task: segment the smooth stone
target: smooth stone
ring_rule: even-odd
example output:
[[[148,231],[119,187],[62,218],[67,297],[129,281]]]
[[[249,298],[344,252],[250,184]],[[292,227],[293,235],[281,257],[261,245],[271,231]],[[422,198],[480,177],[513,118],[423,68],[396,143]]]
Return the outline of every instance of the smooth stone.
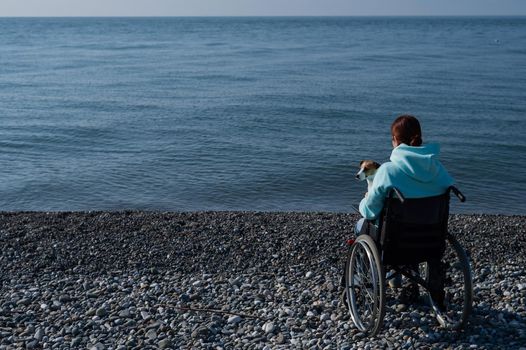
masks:
[[[206,327],[198,327],[198,328],[194,330],[191,334],[192,338],[203,339],[207,339],[210,335],[210,330]]]
[[[330,292],[334,292],[336,289],[335,285],[330,281],[325,284],[325,288]]]
[[[263,329],[266,334],[273,333],[275,329],[275,327],[274,323],[269,321],[270,322],[266,322],[263,326]]]
[[[122,326],[127,327],[132,327],[136,326],[137,322],[135,320],[131,319],[129,320]]]
[[[23,336],[27,336],[31,334],[35,333],[35,326],[33,325],[28,325],[25,329],[20,335],[21,337]]]
[[[71,301],[71,297],[67,295],[63,295],[59,296],[59,297],[58,301],[64,303]]]
[[[58,337],[51,340],[53,341],[51,342],[56,343],[63,343],[64,341],[64,337]]]
[[[158,342],[158,347],[161,349],[171,348],[172,346],[172,342],[168,339],[164,339]]]
[[[155,323],[149,325],[145,328],[146,330],[147,331],[151,329],[157,330],[160,326],[160,323],[159,322],[155,322]]]
[[[237,324],[237,323],[241,322],[241,317],[237,315],[232,315],[234,316],[229,317],[227,321],[228,324]]]
[[[404,304],[397,304],[395,307],[396,312],[402,312],[407,310],[407,306]]]
[[[91,347],[90,346],[90,350],[104,350],[105,348],[105,346],[101,343],[99,342],[95,344]]]
[[[78,335],[79,333],[80,335],[80,331],[78,327],[74,326],[71,330],[71,334],[74,336]]]
[[[16,303],[16,305],[21,305],[26,306],[30,304],[31,302],[31,300],[27,298],[23,298],[19,300]]]
[[[93,308],[90,308],[86,313],[85,315],[88,317],[94,316],[96,313],[97,309]]]
[[[44,330],[42,328],[38,328],[34,336],[34,337],[37,341],[41,341],[43,337],[45,334],[44,335]]]
[[[119,317],[124,318],[130,318],[131,316],[131,314],[129,310],[127,309],[123,310],[121,310],[118,315]]]
[[[36,348],[36,347],[38,344],[38,340],[35,339],[27,343],[26,344],[26,349],[32,349]]]
[[[96,315],[96,316],[100,317],[104,317],[104,316],[108,315],[108,311],[103,307],[101,307],[97,309],[95,313]]]
[[[242,282],[242,278],[241,277],[237,277],[232,279],[231,280],[230,278],[229,283],[234,286],[239,286],[237,287],[241,286]]]
[[[74,348],[80,345],[82,341],[82,338],[80,337],[76,337],[74,338],[73,338],[70,344],[70,347]]]
[[[190,301],[191,299],[189,295],[183,293],[179,296],[179,300],[184,303],[186,303]]]
[[[157,338],[157,334],[155,330],[154,329],[150,329],[146,334],[146,337],[150,339],[151,340],[153,340]]]

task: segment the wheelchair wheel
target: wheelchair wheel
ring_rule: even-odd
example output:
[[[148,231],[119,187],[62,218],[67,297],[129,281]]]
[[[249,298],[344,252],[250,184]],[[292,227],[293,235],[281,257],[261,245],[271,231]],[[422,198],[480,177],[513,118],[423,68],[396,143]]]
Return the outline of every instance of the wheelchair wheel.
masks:
[[[454,330],[463,328],[467,323],[472,307],[472,285],[471,272],[468,258],[464,250],[458,241],[452,235],[448,234],[447,239],[446,248],[441,263],[445,273],[444,285],[445,297],[445,310],[441,310],[428,293],[428,299],[438,321],[443,327]],[[430,273],[426,263],[420,265],[421,274],[423,272],[425,278]]]
[[[377,334],[381,327],[385,313],[385,278],[379,254],[375,244],[371,237],[366,235],[359,235],[353,245],[346,265],[345,278],[345,289],[346,295],[349,305],[349,312],[354,324],[360,331],[364,332],[369,336],[373,336]]]

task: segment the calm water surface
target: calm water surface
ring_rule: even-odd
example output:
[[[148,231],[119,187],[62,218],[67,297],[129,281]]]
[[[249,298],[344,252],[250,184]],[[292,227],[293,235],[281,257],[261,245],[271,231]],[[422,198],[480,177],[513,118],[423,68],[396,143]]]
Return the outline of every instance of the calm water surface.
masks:
[[[453,206],[455,212],[526,214],[526,18],[335,18],[86,18],[0,19],[0,210],[77,210],[112,209],[191,210],[299,210],[350,211],[349,204],[359,201],[367,186],[354,180],[358,162],[365,158],[387,161],[390,153],[389,125],[398,113],[412,113],[420,117],[424,130],[424,141],[442,143],[442,160],[468,198],[468,203]]]

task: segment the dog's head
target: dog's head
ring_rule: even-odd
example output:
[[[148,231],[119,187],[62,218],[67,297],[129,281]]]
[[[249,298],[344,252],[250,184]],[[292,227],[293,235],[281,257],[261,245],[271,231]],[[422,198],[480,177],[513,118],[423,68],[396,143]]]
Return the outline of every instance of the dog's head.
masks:
[[[362,160],[360,163],[360,171],[356,174],[356,178],[361,181],[371,177],[375,174],[377,170],[380,166],[380,164],[371,160]]]

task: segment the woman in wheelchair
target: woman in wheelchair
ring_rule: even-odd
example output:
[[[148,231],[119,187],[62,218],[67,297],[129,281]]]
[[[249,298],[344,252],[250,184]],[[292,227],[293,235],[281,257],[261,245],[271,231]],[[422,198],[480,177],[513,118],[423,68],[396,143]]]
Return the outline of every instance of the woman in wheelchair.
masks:
[[[402,192],[406,198],[420,198],[441,195],[455,182],[438,159],[439,151],[439,144],[429,144],[423,145],[421,127],[418,119],[410,115],[402,115],[395,119],[391,126],[392,143],[393,149],[389,162],[382,164],[375,176],[371,190],[360,203],[359,208],[362,217],[356,225],[356,234],[369,233],[376,241],[378,224],[377,220],[384,206],[385,201],[391,188],[395,187]],[[434,279],[432,283],[435,288],[431,292],[437,304],[441,305],[443,301],[443,291],[441,285],[438,262],[431,261],[429,265]],[[413,302],[418,296],[418,286],[412,282],[401,294],[402,301]],[[400,279],[395,279],[391,281],[390,286],[398,286]]]
[[[392,123],[391,128],[393,150],[389,162],[382,164],[376,173],[371,188],[359,204],[359,210],[363,218],[358,221],[355,230],[357,236],[353,243],[345,266],[344,285],[344,297],[353,321],[359,329],[373,336],[379,332],[385,313],[385,280],[402,274],[412,282],[401,294],[410,302],[418,297],[419,285],[428,293],[430,304],[440,324],[448,328],[457,329],[465,325],[471,309],[472,298],[471,274],[466,253],[455,238],[447,230],[449,211],[449,195],[451,190],[462,202],[466,199],[453,185],[453,180],[438,159],[439,147],[436,143],[423,145],[420,123],[414,116],[402,115]],[[385,276],[386,265],[394,274]]]

